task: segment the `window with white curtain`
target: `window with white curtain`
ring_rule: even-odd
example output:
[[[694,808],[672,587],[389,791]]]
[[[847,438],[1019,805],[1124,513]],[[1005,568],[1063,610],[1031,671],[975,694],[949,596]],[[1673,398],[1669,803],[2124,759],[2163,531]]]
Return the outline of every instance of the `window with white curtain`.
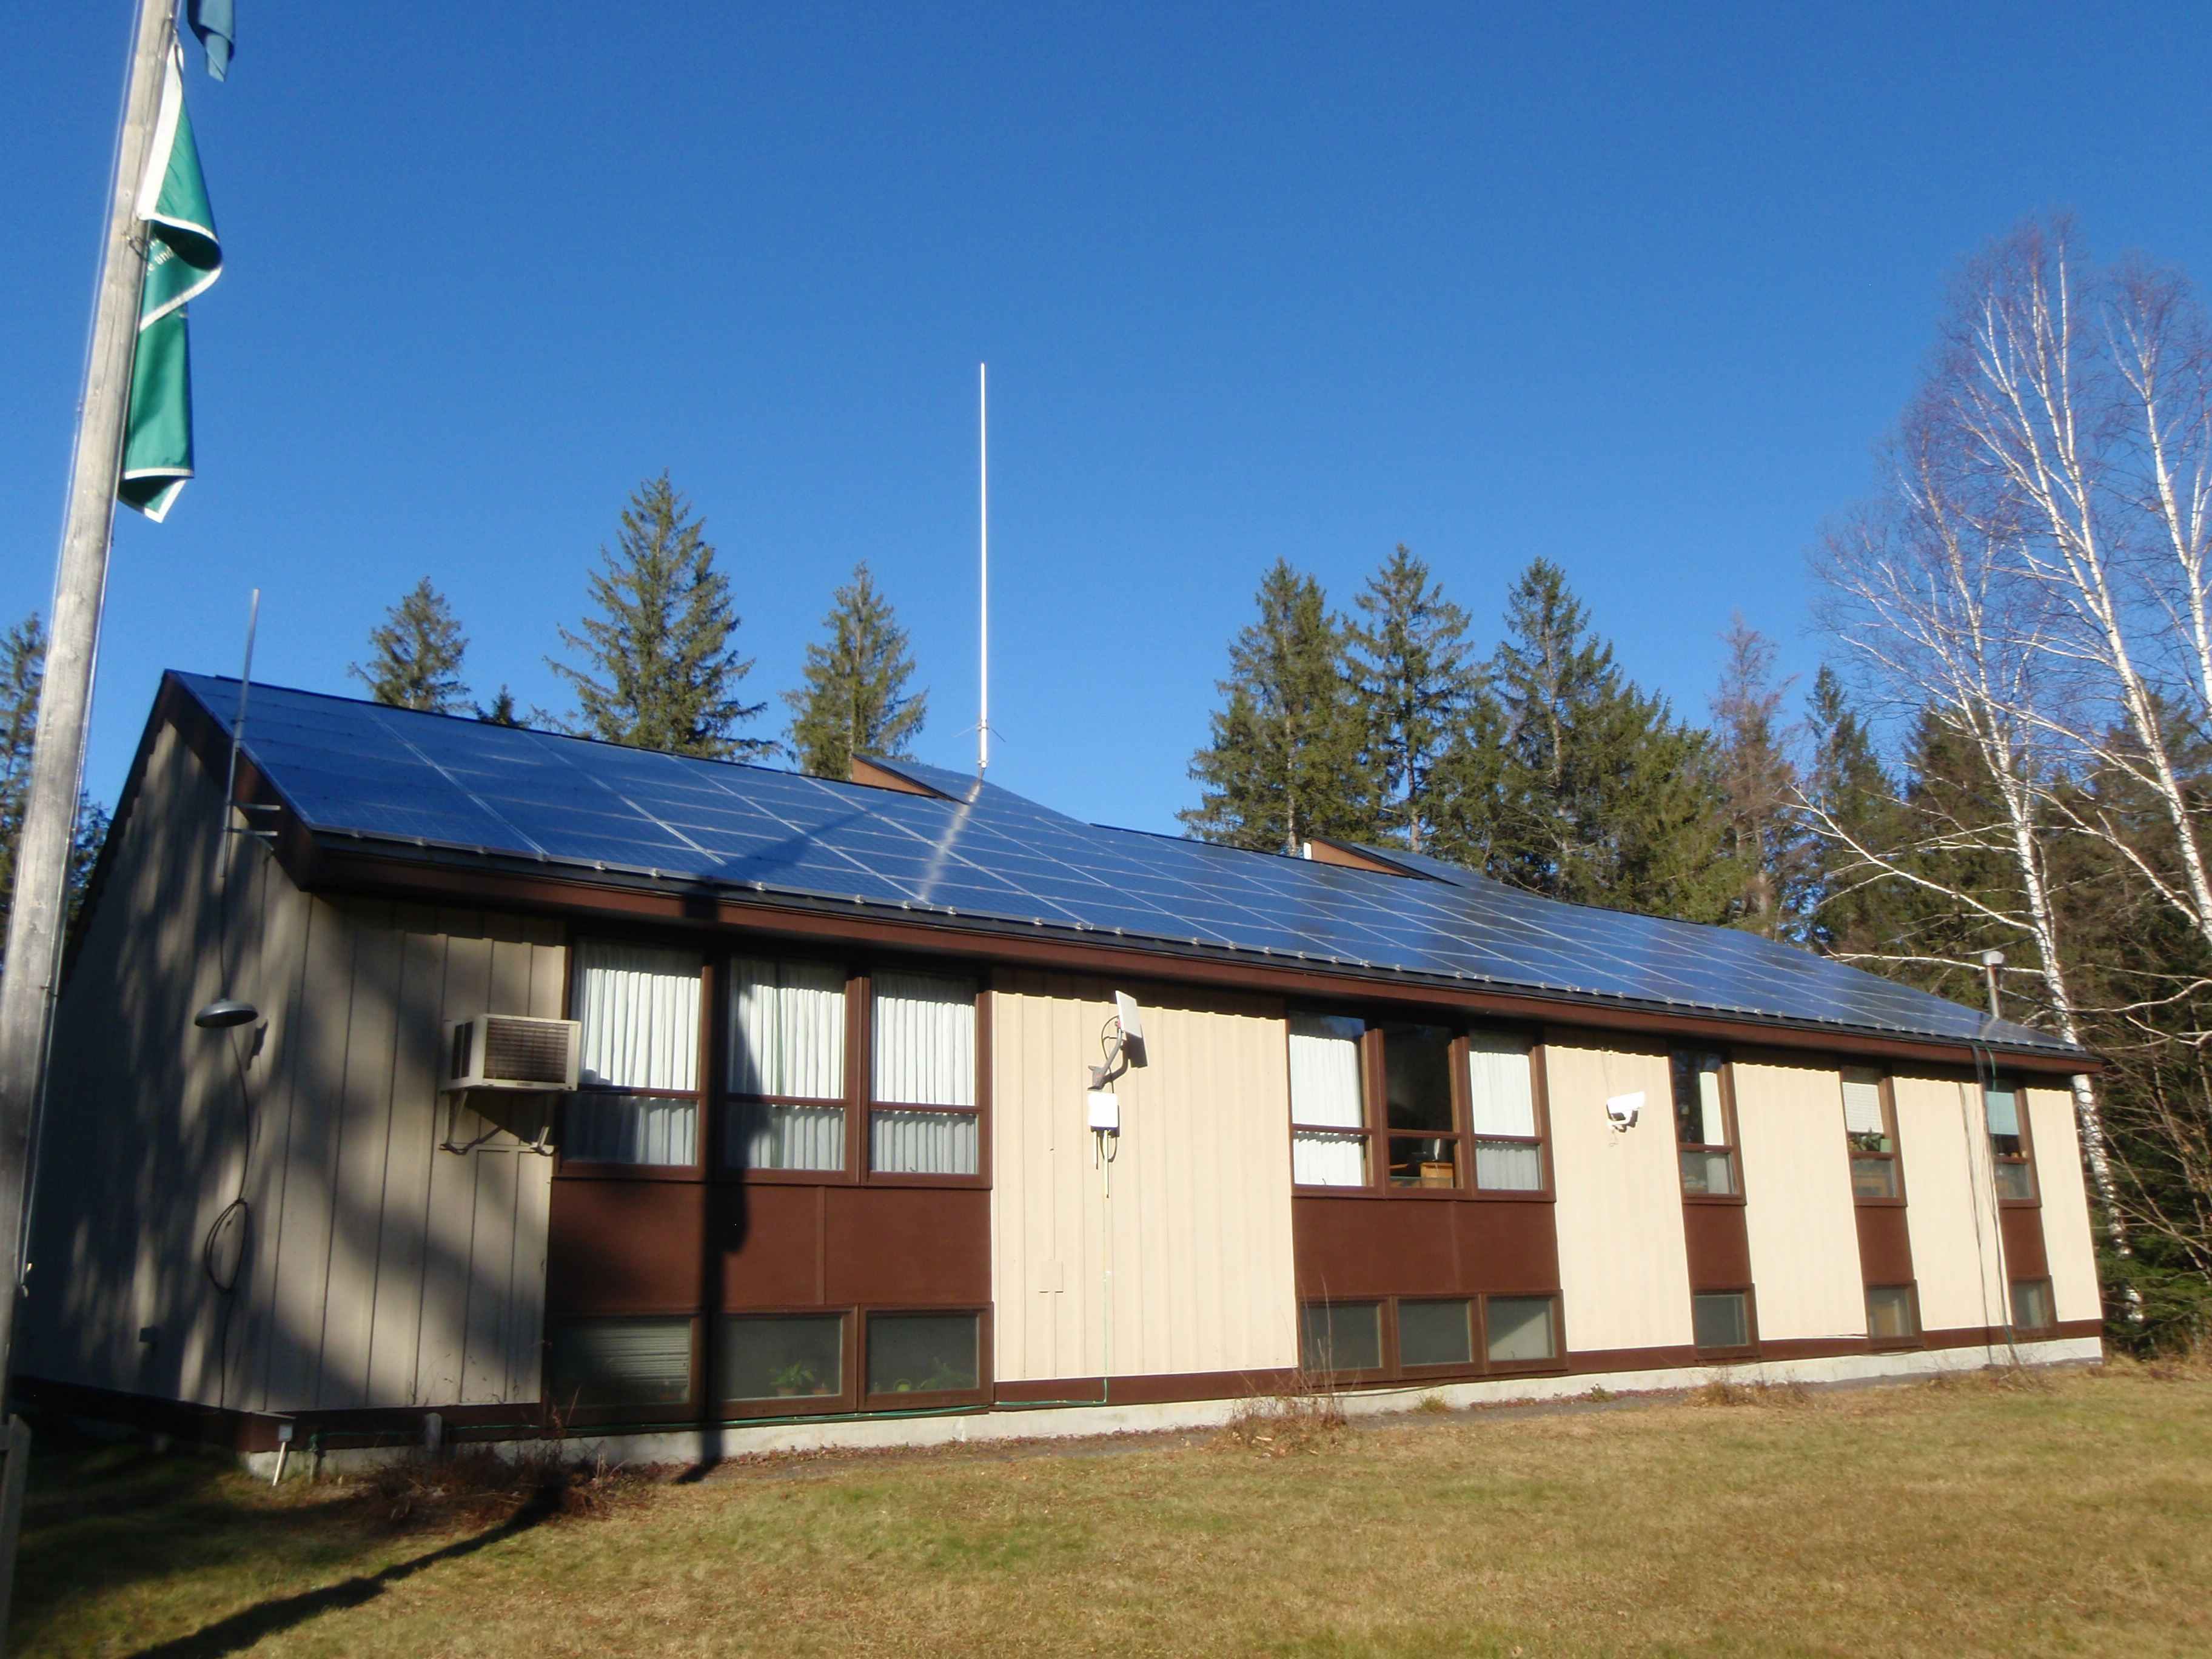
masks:
[[[701,959],[696,952],[659,946],[581,939],[573,946],[571,1012],[581,1025],[580,1091],[568,1098],[562,1153],[567,1160],[662,1165],[689,1165],[697,1155]]]
[[[1531,1046],[1526,1040],[1509,1035],[1477,1031],[1468,1035],[1469,1127],[1474,1140],[1474,1182],[1479,1189],[1503,1191],[1542,1191],[1542,1158],[1534,1097]]]
[[[1293,1180],[1297,1185],[1361,1187],[1368,1185],[1368,1148],[1360,1054],[1364,1022],[1349,1017],[1297,1013],[1289,1018],[1289,1071],[1293,1139]]]
[[[887,969],[873,974],[872,1097],[869,1136],[870,1169],[879,1174],[973,1176],[980,1172],[980,1120],[976,1107],[976,982],[969,979]]]
[[[732,1100],[727,1155],[735,1164],[760,1170],[842,1170],[846,1164],[845,1054],[847,1040],[846,970],[839,965],[807,961],[739,957],[730,963],[727,1087]]]

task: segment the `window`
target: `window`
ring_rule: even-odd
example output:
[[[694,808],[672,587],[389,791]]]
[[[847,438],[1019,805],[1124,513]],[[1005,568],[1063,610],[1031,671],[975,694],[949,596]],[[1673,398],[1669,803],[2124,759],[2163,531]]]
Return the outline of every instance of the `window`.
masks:
[[[2013,1280],[2011,1285],[2013,1323],[2015,1329],[2026,1332],[2044,1332],[2056,1328],[2051,1283],[2048,1279]]]
[[[1744,1291],[1718,1292],[1699,1292],[1693,1295],[1693,1341],[1699,1350],[1737,1349],[1751,1346],[1748,1296]]]
[[[1442,1026],[1388,1024],[1379,1028],[1383,1051],[1390,1185],[1401,1188],[1452,1188],[1457,1185],[1458,1140],[1451,1092],[1451,1032]]]
[[[1468,1366],[1473,1360],[1471,1303],[1466,1299],[1427,1301],[1401,1300],[1397,1306],[1400,1364],[1404,1367],[1446,1365]]]
[[[975,1024],[977,987],[974,981],[901,971],[881,971],[873,977],[872,1107],[870,1116],[870,1168],[883,1174],[974,1176],[979,1172],[981,1138],[976,1090]]]
[[[733,1101],[728,1150],[732,1163],[759,1170],[841,1170],[845,1167],[846,974],[837,966],[811,962],[736,958],[730,963],[728,1089]]]
[[[872,1314],[866,1318],[866,1389],[870,1395],[926,1395],[976,1391],[980,1387],[980,1340],[978,1315],[966,1312]]]
[[[817,1400],[843,1395],[844,1314],[726,1316],[719,1323],[715,1377],[720,1398],[731,1401],[781,1399]]]
[[[1863,1200],[1896,1199],[1900,1195],[1893,1118],[1884,1074],[1870,1068],[1846,1068],[1841,1074],[1841,1089],[1854,1198]]]
[[[2018,1087],[2009,1079],[1996,1079],[1984,1091],[1996,1193],[2001,1200],[2033,1201],[2037,1194],[2029,1142],[2021,1119]]]
[[[1480,1190],[1541,1192],[1544,1185],[1540,1139],[1537,1123],[1531,1046],[1522,1038],[1477,1031],[1468,1036],[1468,1125],[1473,1143],[1474,1185]]]
[[[1317,1014],[1293,1014],[1289,1020],[1289,1060],[1294,1182],[1300,1185],[1358,1188],[1368,1185],[1367,1141],[1361,1061],[1362,1021],[1355,1018]]]
[[[1737,1194],[1734,1150],[1723,1082],[1724,1056],[1709,1051],[1675,1051],[1670,1057],[1672,1091],[1675,1112],[1682,1189],[1686,1195],[1730,1196]]]
[[[1492,1297],[1484,1298],[1487,1359],[1495,1365],[1519,1365],[1557,1358],[1555,1301],[1551,1297]]]
[[[1865,1292],[1868,1328],[1870,1340],[1876,1343],[1910,1342],[1917,1339],[1919,1332],[1914,1292],[1911,1285],[1868,1286]]]
[[[690,1165],[696,1158],[701,963],[696,953],[655,946],[585,940],[574,945],[571,1015],[581,1024],[580,1091],[567,1101],[562,1152],[566,1160],[651,1165]]]
[[[1305,1371],[1319,1376],[1382,1370],[1380,1303],[1308,1304],[1301,1310],[1301,1365]]]
[[[555,1411],[685,1404],[691,1394],[692,1322],[687,1316],[649,1318],[608,1318],[567,1322],[554,1328],[550,1344],[546,1396]]]

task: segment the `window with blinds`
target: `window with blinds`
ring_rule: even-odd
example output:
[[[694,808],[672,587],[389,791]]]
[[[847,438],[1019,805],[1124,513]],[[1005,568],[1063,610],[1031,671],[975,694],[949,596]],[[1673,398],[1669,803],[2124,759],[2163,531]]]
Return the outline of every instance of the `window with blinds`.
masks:
[[[1289,1019],[1289,1064],[1294,1182],[1300,1185],[1358,1188],[1368,1185],[1367,1136],[1361,1064],[1362,1020],[1347,1017],[1295,1013]]]
[[[2033,1201],[2037,1194],[2030,1144],[2021,1118],[2021,1103],[2017,1085],[2010,1079],[1995,1079],[1984,1091],[1996,1190],[2002,1200]]]
[[[1531,1045],[1524,1039],[1497,1033],[1473,1032],[1467,1036],[1469,1130],[1473,1139],[1474,1185],[1480,1190],[1540,1192],[1544,1185],[1541,1149],[1534,1085]]]
[[[975,1176],[981,1169],[981,1129],[976,1079],[976,982],[968,979],[885,969],[873,975],[872,1103],[869,1121],[869,1163],[872,1171],[890,1175]]]
[[[571,1016],[580,1024],[580,1090],[566,1101],[562,1152],[566,1161],[681,1166],[696,1163],[698,1127],[701,957],[694,951],[611,941],[580,940],[573,946]]]

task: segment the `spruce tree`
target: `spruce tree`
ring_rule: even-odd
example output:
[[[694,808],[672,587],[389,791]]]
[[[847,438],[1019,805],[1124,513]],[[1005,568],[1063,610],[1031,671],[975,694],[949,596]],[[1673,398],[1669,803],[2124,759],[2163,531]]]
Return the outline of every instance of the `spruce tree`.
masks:
[[[1381,789],[1380,811],[1382,832],[1419,853],[1433,842],[1438,808],[1432,787],[1437,768],[1480,691],[1480,675],[1465,639],[1468,617],[1431,579],[1430,568],[1401,543],[1354,601],[1364,617],[1347,628],[1348,673],[1364,705],[1372,763]]]
[[[1905,893],[1899,884],[1878,873],[1849,843],[1881,855],[1896,849],[1902,836],[1894,790],[1865,723],[1851,706],[1840,676],[1824,665],[1816,675],[1806,709],[1812,764],[1805,791],[1814,806],[1839,834],[1816,834],[1799,873],[1802,889],[1788,907],[1802,919],[1803,942],[1826,952],[1853,956],[1875,951],[1896,936]]]
[[[386,620],[369,633],[370,661],[350,665],[349,672],[368,686],[374,701],[388,706],[440,714],[457,713],[466,706],[466,691],[459,672],[468,643],[447,603],[426,576],[386,612]]]
[[[582,620],[580,631],[560,629],[562,642],[582,657],[581,666],[548,658],[548,665],[574,691],[580,711],[568,729],[603,740],[706,758],[750,760],[775,751],[773,741],[738,735],[738,727],[758,716],[766,704],[742,702],[737,690],[753,665],[736,653],[730,643],[740,620],[732,609],[727,579],[714,567],[714,549],[665,473],[641,485],[621,515],[617,548],[601,548],[602,568],[591,574],[589,587],[599,612]]]
[[[1509,634],[1492,659],[1490,678],[1503,727],[1490,869],[1505,880],[1559,898],[1702,921],[1718,920],[1728,907],[1727,872],[1719,857],[1717,805],[1706,734],[1676,721],[1663,699],[1643,694],[1620,673],[1608,644],[1589,633],[1587,611],[1567,588],[1560,568],[1540,559],[1526,570],[1509,594]]]
[[[511,727],[519,727],[524,725],[510,688],[503,683],[491,704],[477,706],[476,717],[479,721]]]
[[[1178,815],[1190,832],[1209,841],[1263,850],[1291,852],[1310,837],[1370,839],[1376,828],[1376,784],[1365,751],[1365,726],[1358,699],[1345,672],[1345,632],[1341,620],[1330,615],[1319,583],[1279,560],[1266,574],[1257,596],[1259,615],[1231,644],[1231,677],[1217,684],[1226,702],[1212,718],[1211,743],[1194,756],[1189,773],[1202,785],[1201,804]]]
[[[851,582],[837,589],[824,623],[827,639],[807,646],[803,688],[783,694],[793,714],[788,744],[803,770],[823,777],[848,778],[854,755],[903,755],[926,720],[927,693],[904,691],[915,667],[908,652],[908,634],[897,623],[891,606],[876,587],[866,561],[857,565]]]
[[[40,616],[35,612],[0,635],[0,934],[11,908],[16,875],[16,857],[27,802],[39,699],[47,644]],[[69,915],[75,917],[109,823],[107,812],[81,793],[68,869]]]
[[[1802,872],[1809,855],[1805,827],[1794,805],[1800,781],[1779,720],[1785,690],[1773,682],[1773,646],[1737,615],[1726,637],[1729,653],[1711,708],[1715,723],[1714,776],[1719,794],[1721,848],[1735,891],[1727,906],[1727,921],[1768,937],[1781,937],[1795,925],[1791,908],[1803,889]]]

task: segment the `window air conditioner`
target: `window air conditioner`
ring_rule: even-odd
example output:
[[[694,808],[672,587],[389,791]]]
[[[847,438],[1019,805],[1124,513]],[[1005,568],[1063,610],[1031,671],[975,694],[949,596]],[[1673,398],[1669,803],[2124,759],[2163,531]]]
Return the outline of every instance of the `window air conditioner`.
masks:
[[[489,1014],[446,1024],[448,1060],[442,1091],[449,1092],[471,1090],[572,1091],[578,1087],[581,1026],[577,1021]]]

